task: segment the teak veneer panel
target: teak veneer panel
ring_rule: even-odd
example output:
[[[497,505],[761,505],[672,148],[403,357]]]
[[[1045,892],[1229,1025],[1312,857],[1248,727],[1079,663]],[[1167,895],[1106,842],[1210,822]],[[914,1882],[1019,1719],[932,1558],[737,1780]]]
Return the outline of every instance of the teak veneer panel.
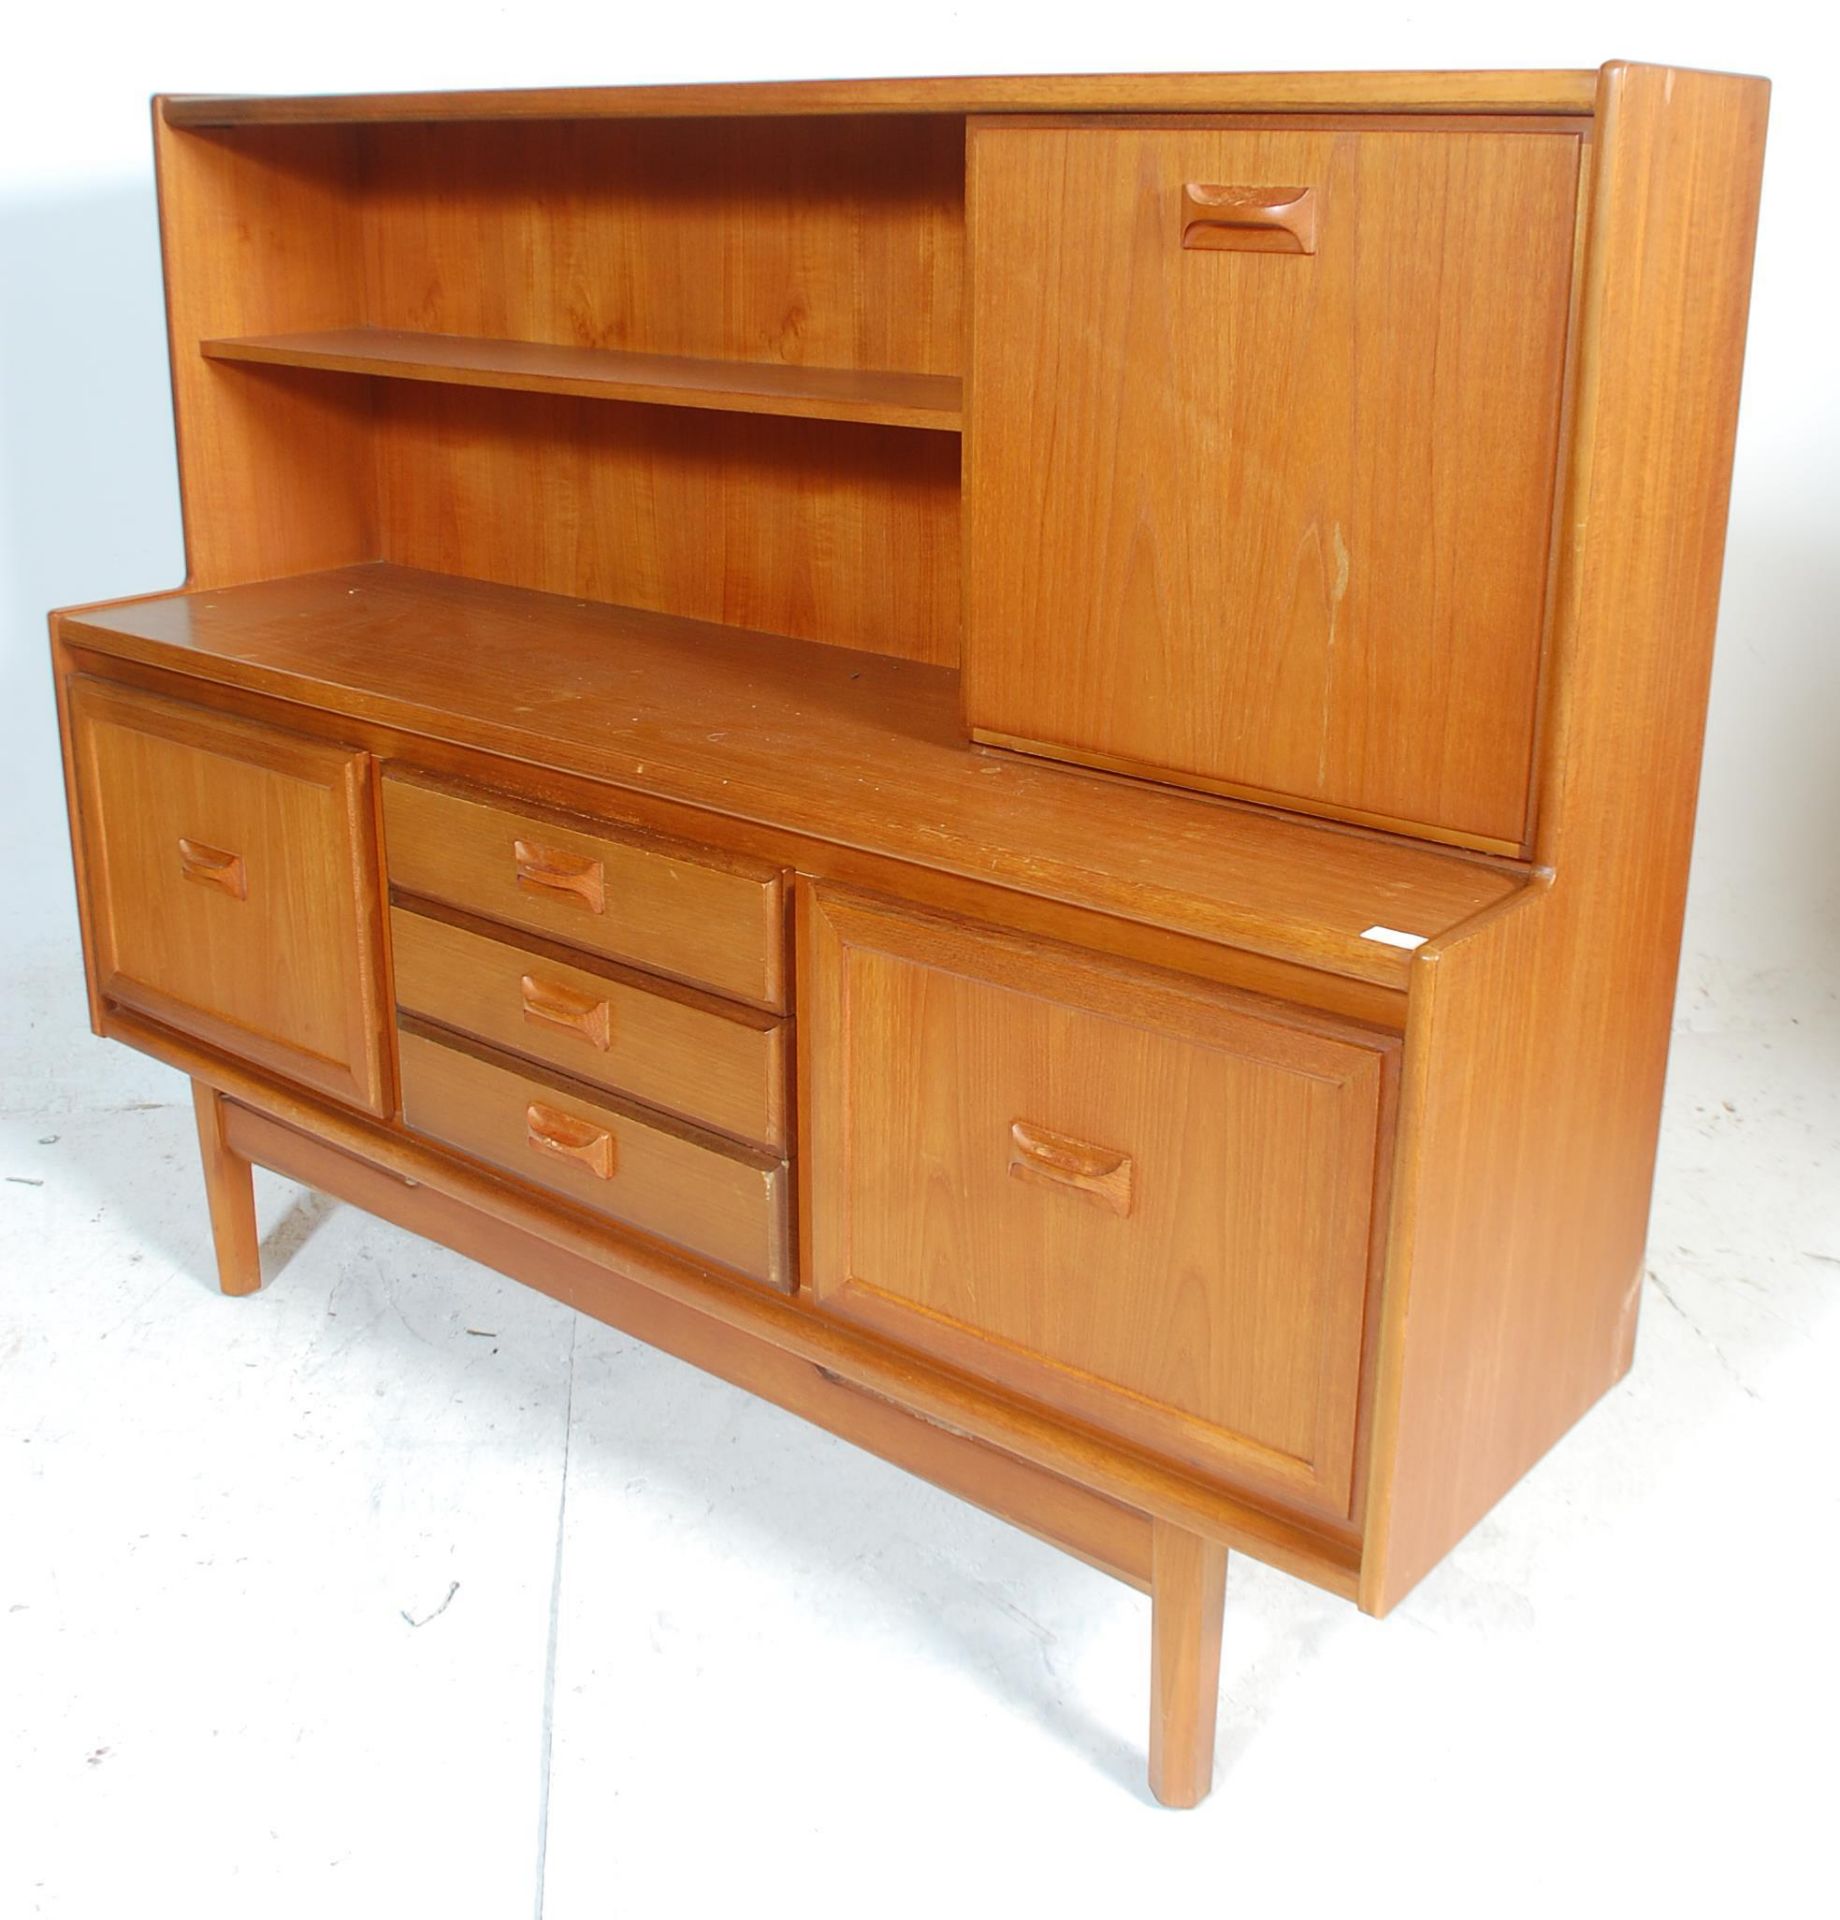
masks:
[[[787,1145],[787,1029],[779,1018],[539,940],[417,903],[413,910],[398,906],[390,914],[392,967],[398,1008],[514,1053],[530,1056],[573,1076],[747,1141],[780,1149]]]
[[[382,551],[401,565],[875,651],[937,664],[957,662],[960,630],[959,456],[956,438],[898,428],[619,406],[570,397],[383,382],[375,398]]]
[[[298,367],[451,385],[560,394],[592,399],[954,431],[961,427],[961,382],[953,376],[768,364],[624,352],[367,327],[204,341],[202,351],[210,359]]]
[[[967,455],[968,547],[973,580],[964,658],[967,719],[979,735],[1508,853],[1525,840],[1576,216],[1579,137],[1555,131],[1140,129],[1129,124],[973,127],[970,154],[976,420]],[[1279,183],[1311,196],[1310,252],[1202,251],[1182,244],[1184,182]]]
[[[1589,111],[1595,98],[1596,74],[1589,70],[1460,71],[1402,70],[1391,72],[1356,72],[938,77],[329,96],[172,95],[158,103],[171,125],[185,127],[612,118],[679,118],[894,113],[1185,111],[1274,110],[1305,112],[1493,111],[1540,113]]]
[[[95,680],[78,677],[69,690],[77,814],[72,826],[83,853],[95,985],[99,996],[177,1026],[316,1088],[380,1113],[388,1107],[381,1018],[379,899],[369,756]]]
[[[977,751],[963,743],[955,674],[891,659],[386,567],[365,567],[203,595],[169,595],[61,616],[66,643],[533,761],[730,815],[1388,985],[1406,983],[1411,953],[1362,937],[1374,925],[1432,937],[1521,888],[1525,876],[1470,858],[1091,774]]]
[[[472,1050],[461,1039],[406,1024],[398,1036],[405,1126],[688,1251],[784,1291],[793,1285],[787,1237],[787,1176],[783,1161],[487,1049]]]
[[[1404,1207],[1389,1272],[1362,1605],[1379,1612],[1396,1602],[1625,1371],[1633,1356],[1722,564],[1769,90],[1762,80],[1617,64],[1604,70],[1584,298],[1587,339],[1566,495],[1556,643],[1557,694],[1545,744],[1537,855],[1550,880],[1422,954],[1412,988],[1400,1154]]]
[[[1321,1020],[1292,1024],[1229,994],[820,889],[806,895],[801,924],[801,1079],[810,1127],[805,1176],[815,1298],[893,1339],[1122,1433],[1197,1470],[1345,1514],[1351,1485],[1358,1377],[1387,1119],[1383,1101],[1397,1042]]]
[[[609,350],[759,363],[761,367],[890,370],[955,377],[963,368],[963,129],[952,118],[851,118],[501,123],[464,127],[377,126],[361,132],[366,276],[364,318],[374,326]]]
[[[776,1010],[786,1006],[784,877],[772,867],[698,846],[614,830],[596,822],[514,803],[488,791],[445,783],[393,765],[385,774],[382,797],[386,867],[391,887]]]

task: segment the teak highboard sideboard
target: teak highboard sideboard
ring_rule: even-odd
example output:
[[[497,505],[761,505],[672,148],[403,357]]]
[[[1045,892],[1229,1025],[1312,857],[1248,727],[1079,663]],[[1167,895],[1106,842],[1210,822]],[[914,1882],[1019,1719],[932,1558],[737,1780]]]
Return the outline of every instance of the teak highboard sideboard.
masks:
[[[93,1026],[191,1075],[222,1289],[259,1284],[251,1166],[270,1167],[466,1252],[973,1500],[1152,1595],[1150,1784],[1178,1806],[1209,1787],[1227,1551],[1244,1551],[1384,1614],[1631,1364],[1716,609],[1767,102],[1763,81],[1620,63],[1592,72],[1023,78],[323,98],[163,97],[153,113],[189,579],[182,591],[55,614],[52,626]]]

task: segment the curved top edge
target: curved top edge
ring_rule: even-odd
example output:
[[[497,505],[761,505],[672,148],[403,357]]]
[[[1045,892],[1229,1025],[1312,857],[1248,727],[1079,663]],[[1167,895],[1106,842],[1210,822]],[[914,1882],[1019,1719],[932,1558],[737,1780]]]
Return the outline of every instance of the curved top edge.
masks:
[[[1056,75],[711,83],[334,96],[168,95],[158,101],[167,123],[176,128],[511,120],[984,112],[1229,111],[1589,113],[1599,84],[1596,70],[1549,71]]]

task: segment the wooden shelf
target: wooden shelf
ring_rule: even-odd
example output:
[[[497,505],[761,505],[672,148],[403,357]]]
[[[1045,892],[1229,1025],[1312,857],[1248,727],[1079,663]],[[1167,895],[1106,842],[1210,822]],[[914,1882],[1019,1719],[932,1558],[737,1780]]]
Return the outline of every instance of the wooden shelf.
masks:
[[[1408,844],[1114,777],[977,749],[965,741],[955,671],[667,615],[375,564],[208,592],[172,594],[63,614],[60,631],[69,644],[558,769],[829,843],[900,859],[1395,988],[1405,985],[1413,954],[1363,936],[1377,925],[1432,939],[1523,886],[1522,873],[1449,850]]]
[[[954,376],[702,359],[361,327],[347,329],[203,340],[201,353],[215,360],[298,367],[433,383],[569,395],[603,400],[863,423],[957,432],[962,420],[962,381]]]

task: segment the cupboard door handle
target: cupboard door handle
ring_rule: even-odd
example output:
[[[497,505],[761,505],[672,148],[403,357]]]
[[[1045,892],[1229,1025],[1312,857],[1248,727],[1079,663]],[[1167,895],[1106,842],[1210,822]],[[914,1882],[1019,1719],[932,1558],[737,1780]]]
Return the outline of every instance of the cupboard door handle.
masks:
[[[1105,1205],[1121,1217],[1130,1215],[1133,1196],[1133,1160],[1128,1153],[1089,1144],[1019,1119],[1010,1126],[1009,1176],[1034,1184],[1060,1188]]]
[[[1181,244],[1186,249],[1233,250],[1312,254],[1316,251],[1317,199],[1310,187],[1260,187],[1190,183],[1183,186],[1181,204]]]
[[[573,898],[596,915],[605,911],[604,871],[602,861],[519,838],[513,844],[518,888],[551,897]]]
[[[217,888],[238,901],[247,898],[247,876],[242,856],[181,836],[178,842],[181,875],[185,880]]]
[[[527,1022],[575,1034],[603,1052],[610,1049],[612,1037],[612,1009],[609,1001],[595,998],[560,982],[541,980],[527,973],[520,981],[522,1012]]]
[[[580,1165],[602,1180],[612,1179],[617,1164],[614,1136],[606,1129],[542,1103],[532,1102],[526,1109],[527,1142],[532,1148]]]

